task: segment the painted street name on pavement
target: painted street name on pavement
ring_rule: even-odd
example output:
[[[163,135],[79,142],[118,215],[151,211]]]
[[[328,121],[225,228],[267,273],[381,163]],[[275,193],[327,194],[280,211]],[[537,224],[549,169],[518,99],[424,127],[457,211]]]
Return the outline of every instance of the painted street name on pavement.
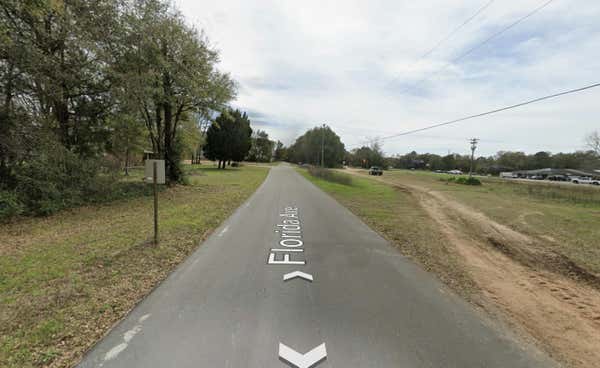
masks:
[[[306,259],[304,256],[304,252],[302,236],[302,227],[297,207],[285,207],[284,212],[279,214],[282,223],[276,225],[277,229],[275,231],[280,234],[278,247],[270,249],[267,263],[270,265],[306,265]],[[326,359],[327,353],[325,343],[321,344],[305,354],[301,354],[280,342],[279,347],[279,358],[297,368],[310,368],[315,366],[322,361]],[[301,278],[309,282],[313,282],[313,275],[297,270],[282,275],[284,282],[297,278]]]
[[[285,207],[284,213],[280,213],[281,223],[277,225],[277,231],[280,235],[279,247],[275,248],[271,248],[268,260],[268,264],[273,265],[305,265],[306,262],[300,254],[304,252],[302,237],[302,229],[298,214],[298,209],[294,207]]]

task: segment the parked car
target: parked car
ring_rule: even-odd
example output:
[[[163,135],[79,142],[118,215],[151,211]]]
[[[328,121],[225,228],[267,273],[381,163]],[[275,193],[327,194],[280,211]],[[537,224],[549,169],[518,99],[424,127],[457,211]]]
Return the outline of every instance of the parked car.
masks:
[[[457,175],[461,175],[464,173],[460,170],[451,170],[447,172],[449,173],[447,174]]]
[[[372,166],[369,171],[369,175],[373,175],[380,176],[383,174],[383,170],[380,167],[376,166]]]
[[[571,182],[575,184],[585,184],[600,185],[600,180],[598,180],[586,177],[575,177],[571,179]]]
[[[519,176],[511,172],[500,172],[499,177],[502,178],[516,178]]]
[[[568,178],[566,176],[562,175],[552,175],[547,178],[547,179],[551,181],[568,181]]]

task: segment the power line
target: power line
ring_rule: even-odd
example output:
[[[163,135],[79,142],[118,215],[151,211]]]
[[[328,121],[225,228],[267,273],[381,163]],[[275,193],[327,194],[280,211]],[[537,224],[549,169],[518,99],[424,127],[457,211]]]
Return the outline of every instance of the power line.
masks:
[[[379,138],[379,141],[386,140],[419,132],[453,124],[460,122],[501,112],[513,109],[546,100],[555,98],[566,95],[580,92],[598,87],[600,87],[600,83],[596,83],[594,84],[549,95],[537,98],[508,106],[460,118],[445,122],[435,124],[424,127],[403,132]]]
[[[424,82],[439,74],[448,68],[449,66],[458,62],[495,39],[534,15],[556,0],[548,0],[528,13],[507,26],[496,32],[487,38],[445,64],[439,69],[429,74],[411,86],[408,87],[399,92],[401,94],[405,93],[409,90],[419,86]]]
[[[463,28],[490,6],[496,0],[491,0],[481,7],[471,16],[467,19],[461,24],[455,28],[448,34],[435,44],[432,48],[427,51],[422,55],[413,63],[410,65],[412,66],[416,64],[423,59],[430,55],[435,51],[443,44],[450,39]],[[397,76],[385,85],[388,86],[394,82],[400,77]]]

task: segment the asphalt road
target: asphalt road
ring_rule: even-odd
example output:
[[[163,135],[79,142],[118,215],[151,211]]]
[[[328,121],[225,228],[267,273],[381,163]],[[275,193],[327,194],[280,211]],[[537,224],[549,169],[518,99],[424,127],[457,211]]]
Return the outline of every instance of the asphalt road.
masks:
[[[269,368],[274,367],[458,367],[551,367],[556,365],[537,350],[518,341],[503,327],[487,319],[406,258],[347,210],[287,166],[274,167],[259,190],[172,274],[86,355],[79,367],[176,367],[180,368],[217,367]],[[299,270],[307,275],[283,281],[284,275]]]

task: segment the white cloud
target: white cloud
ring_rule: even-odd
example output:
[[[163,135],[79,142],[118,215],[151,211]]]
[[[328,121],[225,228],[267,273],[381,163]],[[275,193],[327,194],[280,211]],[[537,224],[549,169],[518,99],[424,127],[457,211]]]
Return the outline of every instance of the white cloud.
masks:
[[[418,59],[442,38],[485,4],[485,0],[452,1],[444,0],[402,2],[390,0],[368,1],[291,1],[177,0],[176,4],[193,24],[203,29],[221,54],[221,69],[231,73],[241,86],[235,105],[262,114],[254,123],[276,139],[289,143],[306,129],[327,122],[349,147],[370,137],[383,136],[452,119],[598,81],[600,73],[600,2],[559,0],[457,63],[451,64],[423,83],[418,82],[445,66],[448,62],[541,4],[542,0],[497,1],[437,50],[424,59]],[[389,153],[402,153],[414,150],[440,153],[468,151],[467,138],[474,136],[482,138],[481,153],[491,154],[499,150],[519,149],[530,152],[541,150],[568,151],[583,148],[583,135],[600,127],[599,89],[507,112],[385,142],[384,149]]]

